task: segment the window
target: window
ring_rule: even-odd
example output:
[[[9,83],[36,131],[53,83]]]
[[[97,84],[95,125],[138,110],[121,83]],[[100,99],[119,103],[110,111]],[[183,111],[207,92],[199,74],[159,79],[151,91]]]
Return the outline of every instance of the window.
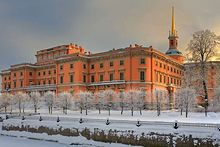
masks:
[[[70,69],[73,69],[73,64],[70,64]]]
[[[45,79],[43,82],[43,85],[47,84],[46,83]]]
[[[162,68],[162,63],[160,63],[160,68]]]
[[[160,73],[160,83],[162,83],[162,75]]]
[[[23,72],[20,72],[20,76],[23,76]]]
[[[14,77],[16,77],[16,73],[14,73]]]
[[[158,61],[155,61],[155,65],[158,66]]]
[[[171,72],[173,72],[173,68],[171,66]]]
[[[11,80],[10,75],[8,79],[10,80],[10,78]]]
[[[177,74],[179,74],[179,70],[177,68]]]
[[[40,85],[40,81],[38,81],[38,85]]]
[[[60,65],[60,70],[63,70],[63,65]]]
[[[114,76],[113,73],[110,73],[109,78],[110,81],[113,81],[114,80]]]
[[[167,66],[167,70],[169,71],[169,66]]]
[[[140,71],[140,81],[143,82],[145,81],[145,71]]]
[[[49,79],[48,84],[51,84],[51,80],[50,81]]]
[[[85,84],[86,80],[86,75],[83,75],[83,81]]]
[[[56,74],[56,70],[54,70],[54,74]]]
[[[124,60],[120,60],[120,65],[124,65]]]
[[[63,76],[60,76],[60,83],[63,84]]]
[[[110,67],[112,67],[114,65],[112,60],[111,62],[110,60]]]
[[[173,84],[173,78],[171,78],[171,84]]]
[[[29,76],[32,76],[32,72],[29,72]]]
[[[86,64],[83,64],[83,69],[86,69]]]
[[[38,72],[38,76],[42,75],[40,74],[42,73]]]
[[[48,72],[49,76],[51,73],[50,69]]]
[[[166,69],[166,65],[164,63],[164,69]]]
[[[91,77],[91,82],[94,82],[95,80],[95,78],[93,74]]]
[[[176,84],[176,79],[174,79],[174,84]]]
[[[23,81],[20,81],[20,87],[23,87]]]
[[[70,83],[73,83],[74,80],[73,75],[70,75]]]
[[[120,80],[124,80],[124,72],[120,72]]]
[[[174,73],[176,73],[176,69],[174,67]]]
[[[103,80],[103,74],[101,74],[100,77],[100,82],[104,81]]]
[[[94,69],[94,64],[92,64],[91,67],[91,69]]]
[[[140,59],[140,64],[145,64],[145,59],[143,58]]]
[[[54,79],[54,84],[56,84],[56,79]]]
[[[166,83],[166,76],[164,76],[164,83]]]
[[[4,79],[7,80],[6,76]]]
[[[169,78],[169,76],[167,80],[167,81],[169,85],[169,80],[170,82]]]
[[[14,88],[16,88],[16,81],[14,81]]]
[[[46,73],[47,72],[43,71],[43,75],[46,75]]]
[[[100,68],[103,68],[103,63],[100,63]]]
[[[5,83],[4,85],[4,89],[6,90],[7,89],[7,85]]]

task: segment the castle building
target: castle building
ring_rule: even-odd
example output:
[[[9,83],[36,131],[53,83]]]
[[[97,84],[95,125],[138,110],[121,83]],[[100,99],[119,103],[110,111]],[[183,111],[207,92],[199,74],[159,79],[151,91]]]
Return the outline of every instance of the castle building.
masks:
[[[182,83],[181,78],[183,74],[183,64],[184,58],[182,54],[178,49],[178,39],[177,32],[175,29],[174,12],[174,8],[172,8],[172,26],[169,35],[169,49],[165,54],[155,49],[151,46],[147,47],[135,44],[128,47],[118,49],[114,49],[107,51],[93,54],[89,52],[86,52],[84,48],[75,44],[63,45],[37,51],[36,55],[37,61],[35,64],[25,63],[13,65],[12,64],[8,70],[2,70],[1,74],[2,76],[2,92],[6,92],[15,93],[19,91],[27,92],[36,91],[42,92],[51,91],[58,93],[65,91],[67,91],[75,93],[81,90],[84,91],[88,90],[94,92],[101,90],[110,89],[117,91],[124,91],[135,88],[144,90],[151,93],[156,90],[166,90],[170,93],[173,93]],[[153,102],[153,98],[146,98],[146,101]]]

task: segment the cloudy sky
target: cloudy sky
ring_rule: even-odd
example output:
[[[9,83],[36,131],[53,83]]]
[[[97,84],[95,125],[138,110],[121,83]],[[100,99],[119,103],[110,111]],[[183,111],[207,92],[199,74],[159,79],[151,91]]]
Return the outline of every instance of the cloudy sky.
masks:
[[[34,1],[26,0],[0,0],[0,69],[8,68],[12,64],[23,62],[35,62],[35,52],[40,49],[52,47],[58,45],[73,43],[81,45],[90,51],[94,52],[105,51],[114,48],[119,48],[128,46],[135,43],[147,46],[151,45],[155,48],[164,52],[168,47],[168,42],[167,38],[171,23],[171,8],[174,4],[176,13],[176,28],[179,34],[179,48],[182,52],[186,47],[188,42],[192,36],[193,32],[204,29],[210,29],[220,35],[220,0],[38,0]]]

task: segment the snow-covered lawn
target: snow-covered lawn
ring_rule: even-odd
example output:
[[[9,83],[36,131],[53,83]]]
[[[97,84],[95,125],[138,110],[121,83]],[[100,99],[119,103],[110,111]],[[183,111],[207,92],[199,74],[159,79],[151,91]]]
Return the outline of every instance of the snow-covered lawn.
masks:
[[[51,142],[37,140],[33,140],[24,138],[11,137],[5,136],[0,136],[0,147],[74,147],[74,146],[63,144]]]

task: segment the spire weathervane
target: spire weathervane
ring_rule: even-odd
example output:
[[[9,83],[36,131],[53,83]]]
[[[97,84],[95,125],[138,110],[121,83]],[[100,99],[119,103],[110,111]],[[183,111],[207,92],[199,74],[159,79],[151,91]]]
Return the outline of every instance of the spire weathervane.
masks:
[[[172,6],[172,22],[171,35],[176,35],[175,30],[175,21],[174,10],[174,6]]]

